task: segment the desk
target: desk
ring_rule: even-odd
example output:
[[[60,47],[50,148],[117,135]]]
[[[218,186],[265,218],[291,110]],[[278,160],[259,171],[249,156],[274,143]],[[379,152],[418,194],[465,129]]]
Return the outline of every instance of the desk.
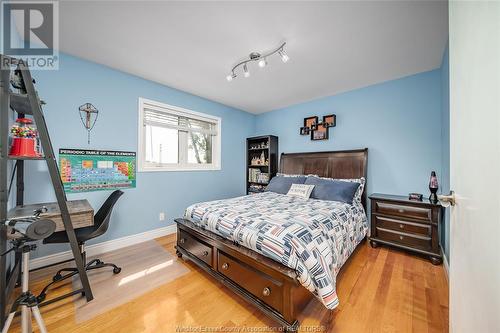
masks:
[[[56,232],[59,231],[65,230],[62,220],[58,204],[54,201],[49,203],[43,203],[26,205],[16,206],[8,212],[8,218],[31,216],[33,215],[33,211],[46,205],[48,211],[39,216],[52,220],[56,223]],[[88,200],[74,200],[67,202],[72,224],[74,229],[92,226],[94,223],[94,211]]]

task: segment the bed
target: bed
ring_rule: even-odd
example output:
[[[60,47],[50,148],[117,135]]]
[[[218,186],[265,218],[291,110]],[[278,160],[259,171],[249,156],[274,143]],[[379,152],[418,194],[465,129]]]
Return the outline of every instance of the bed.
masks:
[[[178,226],[177,249],[178,255],[192,261],[237,294],[255,306],[288,330],[295,330],[298,326],[298,314],[314,296],[329,309],[334,309],[339,303],[335,289],[337,273],[366,235],[367,227],[365,190],[360,190],[359,199],[350,204],[333,201],[306,199],[268,192],[229,199],[194,204],[186,209],[185,216],[176,220]],[[280,172],[286,174],[309,174],[338,179],[366,179],[367,149],[346,151],[282,154],[280,161]]]

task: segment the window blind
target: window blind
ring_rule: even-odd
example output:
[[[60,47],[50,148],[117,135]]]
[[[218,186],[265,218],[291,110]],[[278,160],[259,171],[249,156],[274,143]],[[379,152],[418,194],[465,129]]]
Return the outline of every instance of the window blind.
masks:
[[[148,125],[153,126],[175,129],[187,132],[195,132],[207,134],[214,136],[217,135],[217,123],[213,120],[201,117],[189,116],[179,114],[177,111],[168,109],[158,109],[154,107],[145,106],[144,111],[144,126]]]

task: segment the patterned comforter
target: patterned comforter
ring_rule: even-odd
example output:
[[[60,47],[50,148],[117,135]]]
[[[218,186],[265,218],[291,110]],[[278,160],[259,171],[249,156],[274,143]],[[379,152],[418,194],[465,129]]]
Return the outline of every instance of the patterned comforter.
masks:
[[[339,305],[335,287],[337,273],[367,232],[367,218],[363,207],[359,201],[352,205],[339,202],[300,198],[269,192],[229,199],[193,204],[185,210],[185,216],[194,223],[225,238],[238,243],[295,270],[300,283],[315,295],[328,309],[333,309]]]

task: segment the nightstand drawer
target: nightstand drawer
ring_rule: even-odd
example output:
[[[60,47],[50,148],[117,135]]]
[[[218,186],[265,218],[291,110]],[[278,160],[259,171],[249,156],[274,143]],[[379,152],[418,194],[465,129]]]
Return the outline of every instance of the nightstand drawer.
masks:
[[[410,206],[411,205],[402,205],[384,202],[377,201],[375,204],[375,212],[381,214],[392,216],[397,216],[422,220],[431,221],[432,217],[432,211],[430,208]]]
[[[430,237],[422,236],[400,232],[394,231],[387,229],[377,227],[377,236],[379,239],[400,244],[405,246],[418,248],[424,250],[429,250],[432,246]]]
[[[422,224],[416,223],[378,216],[374,216],[374,221],[376,224],[376,226],[385,229],[389,229],[401,232],[410,233],[426,236],[431,236],[431,226],[428,224]]]

